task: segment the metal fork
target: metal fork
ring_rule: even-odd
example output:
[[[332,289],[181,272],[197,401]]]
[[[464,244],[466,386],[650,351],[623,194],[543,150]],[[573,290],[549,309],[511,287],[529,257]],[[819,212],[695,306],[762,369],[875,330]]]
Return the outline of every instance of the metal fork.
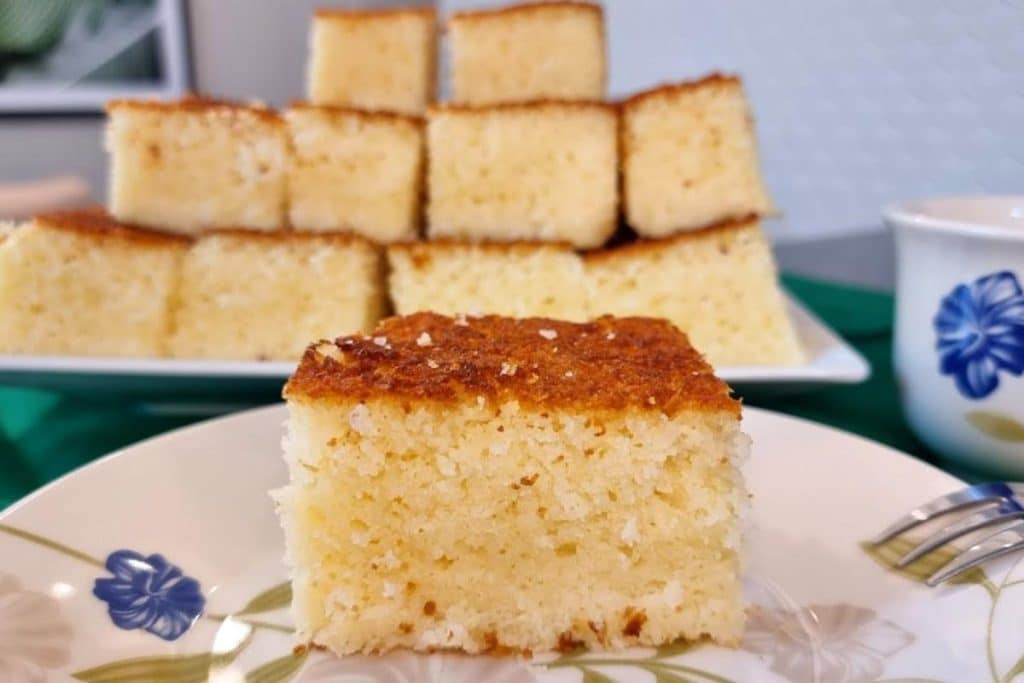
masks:
[[[898,536],[939,518],[949,515],[951,523],[928,536],[899,559],[896,566],[902,568],[940,547],[981,529],[996,530],[957,555],[928,578],[925,583],[934,587],[991,559],[1024,549],[1024,483],[986,483],[968,487],[954,493],[941,496],[909,512],[872,539],[871,543],[881,545]]]

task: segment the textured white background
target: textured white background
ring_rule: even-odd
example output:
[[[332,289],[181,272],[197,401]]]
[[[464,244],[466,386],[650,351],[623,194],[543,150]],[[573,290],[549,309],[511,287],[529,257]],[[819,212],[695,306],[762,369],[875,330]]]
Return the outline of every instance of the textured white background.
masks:
[[[713,69],[741,73],[754,106],[766,180],[784,217],[770,227],[779,238],[811,238],[879,227],[878,208],[885,202],[913,196],[981,192],[1024,193],[1024,0],[606,0],[610,56],[610,92],[616,96],[663,81],[695,77]],[[476,0],[441,0],[443,10],[498,4]]]

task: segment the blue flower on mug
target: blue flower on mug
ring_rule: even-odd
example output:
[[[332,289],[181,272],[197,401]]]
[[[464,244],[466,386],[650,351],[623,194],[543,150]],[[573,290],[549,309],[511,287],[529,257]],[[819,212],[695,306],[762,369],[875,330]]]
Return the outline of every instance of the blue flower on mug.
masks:
[[[939,353],[941,374],[952,375],[961,394],[970,399],[981,399],[991,394],[999,386],[999,373],[1003,371],[1019,377],[1024,371],[1024,293],[1015,275],[1008,271],[1000,271],[977,279],[971,285],[959,284],[943,299],[933,322],[937,335],[936,347]]]
[[[119,550],[107,556],[106,567],[114,577],[96,579],[93,592],[96,597],[107,603],[109,616],[115,625],[124,630],[142,629],[167,641],[175,640],[185,633],[202,612],[205,604],[198,581],[183,574],[179,568],[169,563],[162,555],[154,554],[147,556],[128,550]]]

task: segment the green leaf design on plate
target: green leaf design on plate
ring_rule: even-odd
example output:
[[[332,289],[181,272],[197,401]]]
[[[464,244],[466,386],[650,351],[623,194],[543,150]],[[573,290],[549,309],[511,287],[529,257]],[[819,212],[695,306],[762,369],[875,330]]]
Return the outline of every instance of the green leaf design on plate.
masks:
[[[90,683],[126,683],[147,680],[165,680],[186,683],[201,683],[208,680],[215,656],[209,652],[204,654],[143,657],[116,661],[73,674],[73,678]]]
[[[119,660],[73,674],[73,678],[90,683],[126,683],[130,682],[164,680],[186,683],[209,681],[212,672],[233,662],[241,652],[245,650],[252,641],[254,632],[251,628],[243,639],[230,651],[221,653],[206,653],[190,655],[175,655],[144,657]]]
[[[581,670],[583,674],[582,683],[615,683],[613,679],[591,668],[581,667]]]
[[[1007,682],[1012,681],[1018,676],[1024,673],[1024,655],[1023,653],[1011,669],[1005,674],[1002,680]]]
[[[237,612],[234,616],[241,616],[266,612],[276,610],[287,606],[291,603],[292,597],[292,591],[290,582],[283,582],[261,593],[248,602],[241,610]]]
[[[875,545],[869,542],[861,542],[861,548],[873,559],[885,568],[922,583],[935,572],[954,558],[961,550],[949,545],[943,546],[919,558],[902,569],[896,567],[897,561],[921,541],[900,536],[880,545]],[[983,587],[989,594],[994,596],[997,590],[981,568],[974,568],[950,580],[950,584],[975,584]]]
[[[695,683],[695,679],[687,677],[681,675],[667,670],[659,669],[650,669],[654,674],[656,683]]]
[[[266,663],[246,674],[245,683],[284,683],[292,678],[300,669],[308,656],[308,650],[297,653],[292,653]]]
[[[1016,443],[1024,441],[1024,424],[1005,414],[988,411],[970,411],[965,416],[966,421],[979,431],[997,440]]]
[[[701,645],[701,641],[689,641],[681,640],[658,647],[655,657],[657,659],[664,659],[677,656],[688,652]]]

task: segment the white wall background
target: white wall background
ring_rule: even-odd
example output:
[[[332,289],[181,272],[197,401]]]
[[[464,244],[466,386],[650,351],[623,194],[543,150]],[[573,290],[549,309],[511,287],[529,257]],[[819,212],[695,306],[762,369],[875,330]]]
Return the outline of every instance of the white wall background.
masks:
[[[770,227],[780,239],[805,239],[878,228],[878,206],[902,197],[947,193],[1024,192],[1024,0],[606,0],[610,55],[610,92],[616,96],[663,81],[691,78],[716,69],[742,74],[757,117],[765,176],[784,217]],[[308,20],[314,5],[368,4],[357,0],[190,0],[194,63],[199,88],[214,95],[261,98],[275,105],[302,96]],[[99,118],[38,120],[0,119],[0,182],[70,171],[84,174],[103,197],[105,161],[99,145]],[[441,11],[496,4],[495,0],[438,0]]]
[[[608,24],[611,94],[617,96],[667,80],[689,79],[715,69],[742,74],[755,109],[765,178],[784,216],[771,227],[779,238],[810,238],[876,228],[879,205],[901,198],[933,194],[989,192],[1024,193],[1024,0],[604,0]],[[497,4],[485,0],[440,0],[447,10]]]

